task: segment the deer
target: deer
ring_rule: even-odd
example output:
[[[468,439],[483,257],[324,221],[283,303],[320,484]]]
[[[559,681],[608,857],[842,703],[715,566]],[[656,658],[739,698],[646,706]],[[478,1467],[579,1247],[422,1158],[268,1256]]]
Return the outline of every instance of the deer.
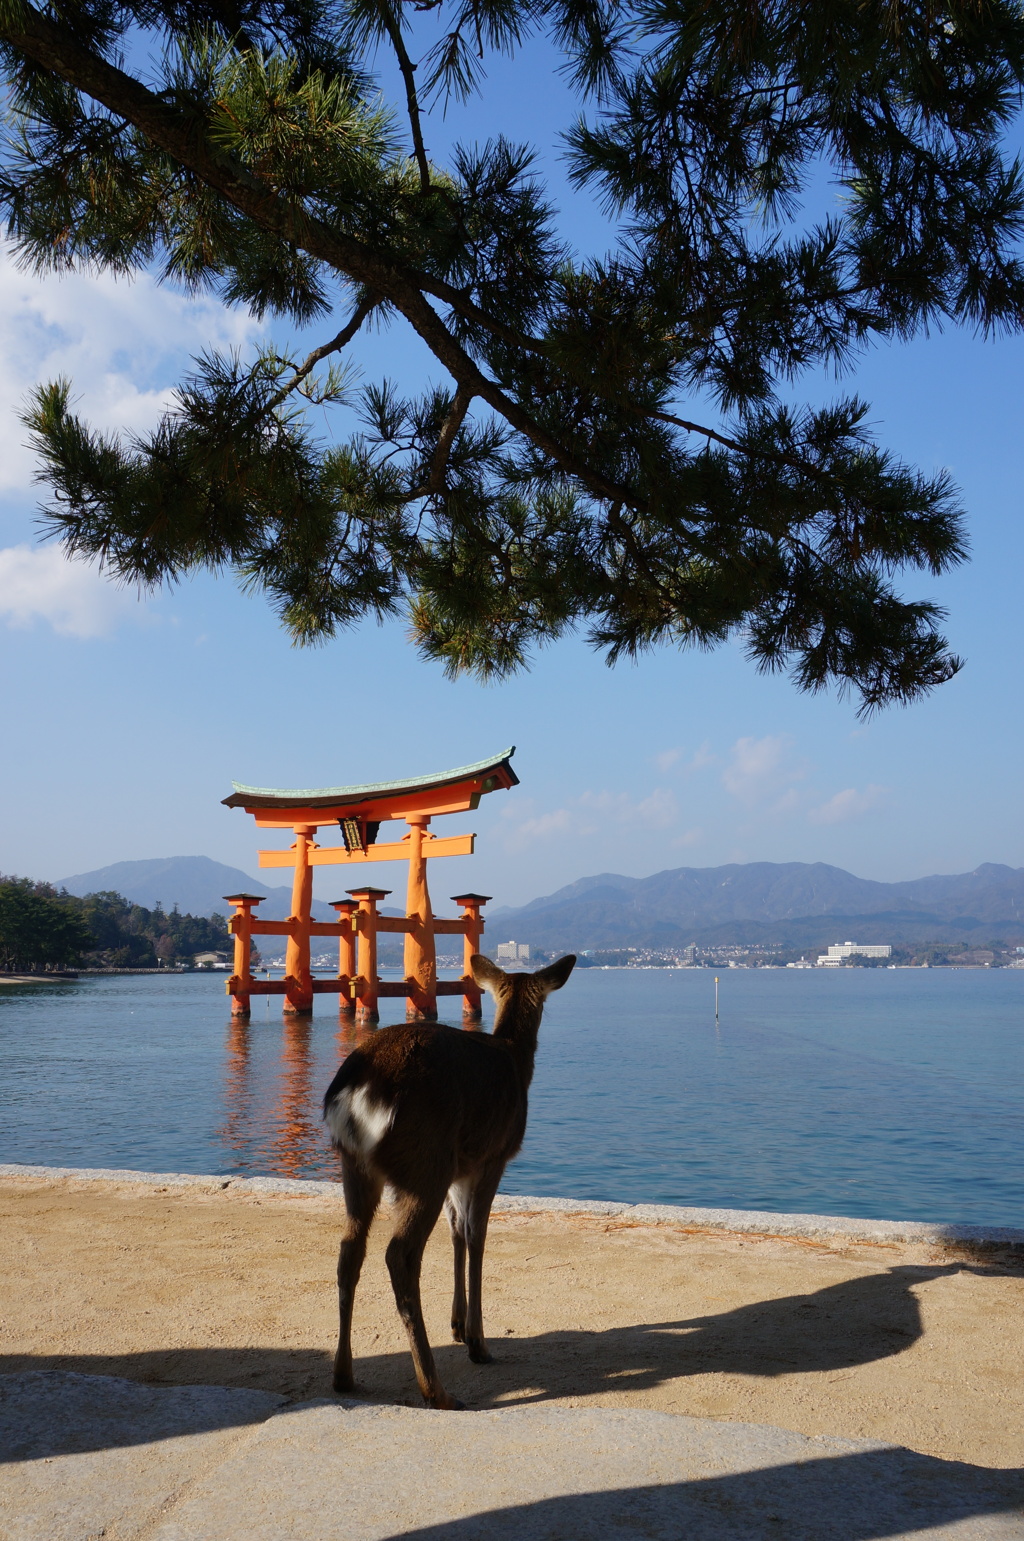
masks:
[[[444,1391],[421,1314],[420,1277],[424,1247],[444,1207],[454,1251],[453,1340],[465,1344],[473,1364],[492,1362],[483,1331],[481,1294],[483,1256],[491,1207],[505,1167],[522,1146],[541,1018],[548,995],[565,984],[577,960],[570,955],[532,973],[507,973],[478,953],[470,961],[473,978],[495,998],[495,1020],[491,1034],[426,1021],[383,1027],[345,1059],[324,1095],[323,1117],[340,1156],[346,1218],[338,1259],[339,1337],[332,1382],[336,1394],[354,1393],[351,1330],[354,1295],[365,1256],[369,1230],[387,1184],[396,1218],[385,1256],[397,1308],[406,1329],[418,1386],[428,1407],[455,1411],[465,1405]]]

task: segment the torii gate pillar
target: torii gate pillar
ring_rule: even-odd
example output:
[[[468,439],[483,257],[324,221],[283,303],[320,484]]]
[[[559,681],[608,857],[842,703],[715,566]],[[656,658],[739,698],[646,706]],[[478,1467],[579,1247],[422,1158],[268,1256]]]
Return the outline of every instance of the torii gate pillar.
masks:
[[[437,1015],[437,983],[436,952],[432,910],[427,883],[427,862],[424,852],[424,833],[430,821],[430,815],[409,815],[409,858],[406,917],[410,924],[404,940],[404,968],[406,979],[414,986],[408,997],[407,1020],[435,1020]]]
[[[311,915],[313,874],[309,859],[310,847],[317,829],[310,825],[296,825],[294,831],[296,838],[291,917],[293,924],[287,938],[285,968],[286,991],[283,1009],[289,1015],[311,1015],[313,1008],[313,997],[309,922]]]

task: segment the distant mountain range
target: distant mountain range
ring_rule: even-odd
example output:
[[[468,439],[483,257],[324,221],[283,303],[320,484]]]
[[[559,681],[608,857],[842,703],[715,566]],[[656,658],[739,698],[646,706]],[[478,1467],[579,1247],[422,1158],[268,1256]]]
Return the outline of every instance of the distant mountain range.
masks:
[[[198,915],[229,914],[233,907],[224,902],[224,895],[246,891],[267,896],[258,911],[260,918],[278,920],[287,918],[291,912],[291,886],[272,886],[243,872],[201,856],[192,856],[119,862],[97,870],[61,879],[55,884],[78,896],[101,891],[116,891],[133,902],[152,909],[158,899],[166,912],[176,904],[182,912]],[[312,907],[314,919],[330,921],[337,917],[327,904],[315,900]]]
[[[1024,940],[1024,870],[987,862],[969,874],[935,876],[897,883],[874,882],[822,863],[749,863],[710,868],[678,868],[640,879],[605,873],[585,878],[521,907],[496,909],[488,918],[489,946],[508,937],[548,951],[635,947],[647,948],[767,943],[804,949],[846,939],[900,943],[1001,938],[1016,944]]]
[[[901,883],[874,882],[822,863],[749,863],[710,868],[678,868],[641,879],[606,873],[587,877],[518,908],[498,907],[487,916],[487,951],[508,937],[548,952],[630,947],[647,948],[767,943],[806,949],[839,940],[909,942],[1004,939],[1015,944],[1024,942],[1024,870],[987,862],[968,874],[928,877]],[[200,856],[124,862],[63,879],[57,884],[77,895],[111,889],[151,909],[156,901],[195,914],[229,913],[223,895],[244,890],[267,895],[258,913],[265,919],[285,919],[291,911],[291,886],[271,886],[239,870]],[[326,904],[314,900],[314,917],[331,921],[335,915]],[[349,885],[339,880],[339,895]]]

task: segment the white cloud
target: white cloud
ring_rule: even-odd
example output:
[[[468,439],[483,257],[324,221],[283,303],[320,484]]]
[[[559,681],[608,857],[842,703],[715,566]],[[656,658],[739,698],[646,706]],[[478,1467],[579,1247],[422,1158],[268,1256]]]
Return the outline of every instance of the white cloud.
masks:
[[[646,797],[637,802],[627,793],[596,792],[584,791],[575,802],[576,809],[582,818],[597,816],[604,821],[613,821],[620,824],[637,824],[647,828],[664,828],[676,821],[678,812],[675,796],[669,789],[656,788]]]
[[[255,323],[241,311],[232,311],[212,299],[190,299],[158,284],[147,273],[130,280],[93,272],[39,276],[18,269],[11,245],[0,242],[0,494],[29,490],[35,465],[20,418],[30,387],[64,374],[72,381],[75,406],[92,425],[103,430],[141,431],[152,426],[171,400],[172,387],[188,367],[188,358],[207,348],[241,347],[257,333]]]
[[[506,840],[506,846],[511,849],[535,843],[556,834],[561,834],[570,831],[572,826],[569,811],[563,808],[520,821]]]
[[[675,796],[671,789],[657,788],[639,801],[626,793],[585,791],[562,807],[537,814],[533,813],[531,805],[508,810],[505,816],[507,827],[504,840],[506,850],[512,852],[554,837],[595,837],[610,825],[648,830],[667,829],[678,821],[679,811]]]
[[[638,823],[647,828],[667,828],[678,820],[678,808],[674,794],[668,789],[656,788],[652,793],[635,805],[624,817],[624,822]]]
[[[85,563],[67,561],[58,548],[51,545],[35,548],[24,544],[0,549],[0,616],[10,627],[25,628],[40,620],[49,623],[58,634],[83,639],[94,638],[109,633],[120,619],[139,605],[135,594],[102,577],[96,568]]]
[[[888,799],[889,789],[878,785],[870,784],[862,792],[852,787],[842,790],[822,804],[808,811],[808,821],[820,825],[832,825],[851,821],[861,817],[880,806]]]
[[[751,805],[774,801],[779,811],[789,811],[794,801],[793,784],[806,776],[806,766],[792,760],[791,741],[786,735],[768,735],[762,738],[745,737],[736,741],[731,750],[729,761],[722,773],[722,782],[729,793],[743,803]]]
[[[683,750],[678,746],[656,754],[653,758],[653,763],[662,774],[666,773],[676,764],[683,754]]]
[[[710,744],[706,740],[696,751],[685,768],[690,771],[695,771],[709,767],[717,763],[717,757],[712,751]]]
[[[716,759],[708,742],[704,742],[680,768],[683,773],[690,773],[705,768],[716,763]],[[652,762],[662,774],[666,774],[679,764],[685,752],[683,748],[676,746],[654,755]]]
[[[767,779],[775,776],[786,746],[785,740],[780,736],[768,736],[761,739],[747,737],[739,739],[732,748],[729,762],[722,775],[723,784],[732,795],[744,801],[752,801],[759,797]]]

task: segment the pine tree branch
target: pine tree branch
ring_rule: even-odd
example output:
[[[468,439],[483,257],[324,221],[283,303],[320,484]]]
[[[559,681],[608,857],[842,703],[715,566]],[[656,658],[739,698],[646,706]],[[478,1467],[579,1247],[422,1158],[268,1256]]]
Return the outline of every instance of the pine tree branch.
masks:
[[[421,192],[426,193],[432,189],[429,163],[426,153],[422,133],[419,103],[415,87],[414,72],[416,67],[412,62],[404,45],[399,24],[395,20],[386,1],[381,8],[382,18],[397,57],[405,88],[407,105],[415,156],[420,176]]]
[[[26,56],[138,128],[152,142],[269,233],[307,253],[388,299],[405,317],[458,384],[472,390],[564,472],[602,500],[621,500],[633,507],[645,506],[634,491],[615,483],[583,463],[483,372],[453,337],[406,269],[368,244],[325,225],[298,204],[273,190],[224,152],[214,149],[195,121],[190,121],[133,77],[78,42],[72,32],[23,1],[0,22],[0,36]]]
[[[745,446],[713,429],[662,411],[646,410],[635,407],[636,414],[695,433],[714,441],[740,454],[750,455],[751,451]],[[784,457],[778,457],[781,461]]]
[[[485,328],[495,337],[513,347],[545,356],[547,351],[542,341],[499,321],[477,305],[460,289],[433,274],[410,268],[408,274],[423,292],[442,300],[465,319]]]
[[[271,411],[282,404],[288,396],[311,372],[325,357],[344,348],[355,336],[368,316],[380,301],[374,296],[361,301],[348,322],[331,341],[312,351],[287,382],[268,401],[266,410]]]
[[[429,472],[425,482],[409,495],[412,500],[440,492],[443,488],[443,477],[455,438],[467,414],[473,399],[473,392],[460,385],[443,424],[431,459]]]
[[[751,448],[713,429],[662,411],[645,411],[640,408],[634,408],[637,414],[701,435],[748,459],[760,459],[788,469],[797,471],[812,480],[833,488],[842,488],[841,478],[825,470],[800,456],[771,450],[765,447]]]

